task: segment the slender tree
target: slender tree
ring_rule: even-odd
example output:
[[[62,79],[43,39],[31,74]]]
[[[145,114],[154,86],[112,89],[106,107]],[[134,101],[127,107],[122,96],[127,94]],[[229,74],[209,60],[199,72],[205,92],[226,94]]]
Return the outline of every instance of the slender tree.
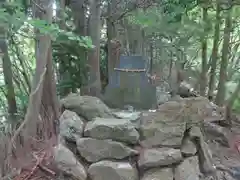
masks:
[[[222,49],[222,53],[221,62],[219,79],[217,96],[216,97],[216,104],[222,106],[225,100],[225,95],[226,89],[225,84],[227,80],[228,59],[229,53],[229,47],[230,39],[232,28],[232,8],[228,10],[227,10],[226,14],[224,32],[224,36]]]

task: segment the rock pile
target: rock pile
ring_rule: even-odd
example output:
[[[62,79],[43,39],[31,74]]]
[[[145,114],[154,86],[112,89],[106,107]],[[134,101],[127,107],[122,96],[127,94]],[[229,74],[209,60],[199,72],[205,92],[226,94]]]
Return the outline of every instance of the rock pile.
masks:
[[[59,145],[54,148],[54,156],[55,162],[58,168],[62,173],[63,177],[73,180],[151,180],[155,179],[162,180],[219,180],[223,179],[232,180],[236,179],[236,172],[228,166],[223,165],[222,161],[217,162],[218,156],[213,153],[211,148],[212,144],[222,146],[223,142],[219,141],[215,142],[216,137],[224,137],[225,147],[228,140],[228,135],[227,130],[219,126],[216,122],[222,119],[220,112],[214,107],[204,98],[200,98],[182,99],[178,101],[170,101],[160,106],[158,112],[152,112],[134,113],[132,119],[128,113],[114,113],[103,103],[97,98],[86,96],[71,95],[63,100],[62,103],[65,110],[60,119],[60,140]],[[208,134],[212,134],[211,138]]]

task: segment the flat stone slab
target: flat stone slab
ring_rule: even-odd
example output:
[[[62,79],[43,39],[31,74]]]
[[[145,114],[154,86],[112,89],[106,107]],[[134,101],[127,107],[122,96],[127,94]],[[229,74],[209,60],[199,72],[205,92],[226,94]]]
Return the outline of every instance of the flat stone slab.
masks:
[[[173,164],[178,163],[183,159],[181,153],[182,152],[178,149],[168,148],[156,148],[152,149],[146,149],[141,151],[140,156],[138,161],[138,165],[140,169],[145,169],[157,167],[162,166],[168,166]]]
[[[138,180],[138,173],[136,169],[137,168],[135,168],[127,162],[116,162],[108,161],[104,160],[106,161],[101,161],[93,164],[89,167],[88,171],[89,177],[90,175],[91,180]]]
[[[105,118],[95,118],[94,121],[88,122],[85,128],[84,133],[85,137],[90,137],[98,139],[111,139],[117,141],[119,141],[131,144],[135,144],[138,142],[139,138],[139,134],[134,125],[127,119],[106,118]]]
[[[95,162],[106,159],[115,159],[120,160],[130,156],[137,155],[138,153],[138,151],[134,150],[119,142],[114,141],[110,140],[101,140],[89,138],[82,138],[77,140],[77,148],[81,156],[87,160],[89,162]]]

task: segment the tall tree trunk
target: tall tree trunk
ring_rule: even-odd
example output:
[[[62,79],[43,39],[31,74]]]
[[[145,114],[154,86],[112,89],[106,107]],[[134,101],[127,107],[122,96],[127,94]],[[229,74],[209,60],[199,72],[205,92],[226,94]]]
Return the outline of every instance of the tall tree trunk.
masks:
[[[112,45],[111,41],[115,39],[116,37],[116,31],[115,24],[113,16],[113,9],[116,8],[116,0],[109,0],[108,3],[108,10],[107,27],[107,43],[108,49],[107,53],[108,71],[108,79],[111,76],[115,66],[115,59]]]
[[[48,49],[47,55],[47,59],[46,72],[44,83],[42,98],[42,109],[41,107],[42,112],[41,113],[42,117],[45,121],[44,126],[45,131],[46,129],[45,135],[44,133],[46,139],[50,138],[58,133],[57,129],[57,121],[60,116],[60,108],[59,101],[56,94],[56,80],[54,75],[54,71],[52,59],[52,51],[51,44]]]
[[[32,83],[31,93],[30,97],[29,104],[25,118],[25,122],[27,123],[27,140],[31,140],[32,137],[50,138],[53,134],[54,129],[52,129],[54,125],[54,120],[58,119],[58,109],[56,101],[56,90],[54,90],[55,80],[52,68],[51,47],[51,41],[50,36],[46,34],[42,34],[38,33],[37,35],[38,39],[36,47],[37,47],[36,52],[36,68],[34,77]],[[49,23],[53,22],[52,21],[53,9],[49,4],[53,4],[53,2],[48,0],[39,0],[35,2],[45,8],[45,13],[39,10],[40,9],[35,9],[35,13],[38,18],[45,20]],[[40,116],[42,121],[38,121]],[[47,111],[43,111],[46,107]],[[29,143],[29,141],[26,142]]]
[[[226,90],[225,85],[227,78],[227,70],[228,64],[229,48],[230,38],[232,27],[232,17],[231,15],[232,9],[230,9],[227,11],[227,15],[225,21],[224,36],[222,50],[222,54],[220,71],[218,87],[218,90],[216,98],[216,104],[219,105],[223,105],[223,104],[225,100],[225,92]]]
[[[56,83],[55,74],[53,66],[52,55],[52,49],[50,36],[48,40],[49,42],[49,46],[46,52],[45,53],[47,54],[46,58],[46,73],[43,86],[43,90],[42,97],[41,101],[42,101],[41,115],[44,122],[44,125],[41,127],[44,128],[44,135],[46,139],[48,139],[52,137],[56,137],[57,132],[56,131],[56,122],[60,116],[60,106],[56,92]],[[53,9],[53,7],[49,7],[46,11],[42,17],[42,19],[46,20],[47,22],[52,23]],[[51,3],[53,6],[53,0],[49,1],[45,0],[46,4]]]
[[[4,79],[6,87],[7,93],[6,92],[6,97],[8,104],[8,112],[10,116],[10,119],[14,120],[16,118],[14,118],[17,112],[17,108],[15,96],[13,81],[12,65],[10,59],[8,52],[8,46],[6,40],[7,40],[7,36],[6,33],[8,30],[4,25],[4,23],[0,24],[0,60],[2,55],[2,57],[3,65],[2,63],[3,69]],[[0,8],[2,8],[2,7],[6,1],[1,1],[0,4]]]
[[[100,96],[101,89],[100,72],[100,56],[99,58],[100,52],[100,26],[101,22],[100,19],[101,11],[100,13],[101,7],[100,9],[101,3],[99,0],[90,0],[90,8],[89,27],[89,34],[92,39],[93,44],[95,47],[95,48],[89,51],[88,59],[90,67],[90,78],[89,80],[90,94],[94,96]]]
[[[209,87],[208,93],[208,97],[212,99],[213,95],[213,92],[215,88],[216,74],[215,76],[217,66],[218,54],[218,50],[220,34],[220,25],[221,21],[220,12],[220,5],[221,4],[217,3],[216,14],[216,19],[214,31],[214,37],[212,53],[212,58],[210,74]]]
[[[206,5],[204,3],[204,7],[202,9],[202,15],[204,26],[204,34],[202,40],[202,69],[201,73],[200,90],[200,95],[205,96],[206,87],[207,83],[207,73],[208,69],[207,58],[207,18],[208,14]]]
[[[6,42],[3,38],[2,40],[3,44],[2,42],[0,49],[2,49],[3,54],[3,69],[4,79],[6,87],[7,93],[6,92],[7,97],[8,107],[8,111],[11,120],[15,120],[15,117],[17,112],[17,108],[15,96],[13,80],[12,66],[8,52],[8,47]]]

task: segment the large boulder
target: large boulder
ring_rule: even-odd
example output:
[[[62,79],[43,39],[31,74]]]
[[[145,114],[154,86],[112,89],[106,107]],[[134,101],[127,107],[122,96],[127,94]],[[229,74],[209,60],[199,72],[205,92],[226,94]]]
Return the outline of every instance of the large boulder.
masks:
[[[198,157],[194,156],[189,158],[188,158],[184,160],[181,164],[176,167],[175,172],[175,180],[200,180],[201,176],[200,170],[199,168],[199,164]]]
[[[89,167],[88,171],[89,175],[92,180],[138,180],[138,175],[137,171],[133,166],[126,162],[116,162],[108,161],[104,160],[106,161],[101,161],[93,164]]]
[[[139,134],[134,125],[127,119],[121,119],[107,118],[109,119],[103,118],[95,118],[95,120],[87,123],[86,127],[85,128],[84,135],[90,137],[98,139],[110,139],[118,141],[126,142],[127,143],[134,144],[138,142],[139,138]]]
[[[195,97],[193,98],[186,98],[176,101],[170,101],[163,104],[159,106],[158,112],[153,112],[143,113],[141,120],[140,132],[141,136],[141,145],[144,147],[171,146],[176,148],[181,146],[183,136],[185,131],[193,126],[201,126],[204,120],[211,122],[213,121],[222,120],[222,116],[219,109],[212,105],[206,98],[202,97]]]
[[[156,148],[154,149],[146,149],[141,151],[140,156],[138,161],[138,165],[140,169],[145,169],[157,167],[162,166],[168,166],[174,164],[179,163],[182,159],[181,151],[179,149],[167,148]]]
[[[63,145],[61,143],[54,148],[53,154],[54,156],[54,161],[57,167],[63,174],[68,176],[73,180],[86,180],[87,178],[87,174],[83,165],[79,162],[71,151]]]
[[[85,158],[87,161],[92,162],[96,162],[105,159],[118,159],[118,160],[126,158],[126,157],[138,154],[138,152],[137,151],[130,148],[119,142],[114,141],[110,140],[100,140],[89,138],[82,138],[77,140],[77,148],[81,156]]]
[[[141,124],[139,129],[141,137],[141,141],[140,143],[142,147],[149,148],[163,146],[174,147],[178,148],[181,146],[182,138],[183,138],[186,124],[187,123],[183,120],[176,120],[174,116],[176,112],[169,114],[164,113],[159,111],[155,112],[149,112],[145,113],[142,115]]]
[[[152,169],[148,171],[146,171],[141,179],[142,180],[172,180],[174,179],[173,170],[170,168],[159,168],[155,169]]]
[[[186,106],[187,106],[190,111],[189,110],[189,114],[191,117],[195,117],[200,115],[201,119],[201,120],[205,120],[209,122],[222,121],[224,120],[224,116],[223,109],[220,107],[211,102],[205,97],[199,96],[201,97],[198,97],[184,98],[177,102]]]
[[[102,102],[99,98],[90,96],[81,96],[78,94],[73,93],[69,95],[61,100],[61,105],[62,103],[63,108],[76,112],[78,115],[83,117],[87,120],[89,121],[96,117],[101,117],[106,118],[113,117],[111,110]]]
[[[69,141],[76,142],[77,139],[81,138],[83,134],[84,124],[84,123],[78,115],[74,112],[67,110],[65,110],[61,116],[59,122],[60,120],[60,127],[59,125],[60,131],[60,136],[61,136],[67,140]]]

